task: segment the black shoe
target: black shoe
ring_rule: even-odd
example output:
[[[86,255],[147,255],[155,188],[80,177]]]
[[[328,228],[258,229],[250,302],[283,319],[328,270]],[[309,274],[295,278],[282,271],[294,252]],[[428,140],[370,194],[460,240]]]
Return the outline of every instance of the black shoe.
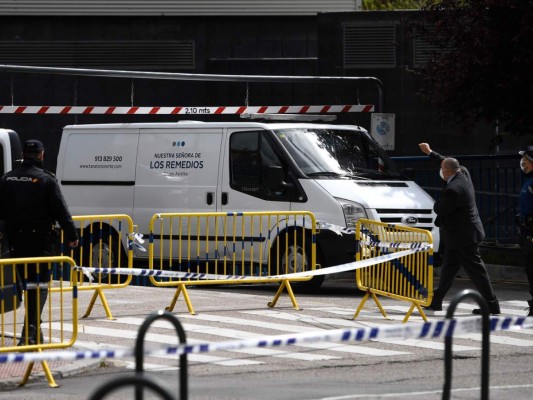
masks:
[[[423,308],[434,311],[442,311],[442,302],[437,302],[433,300],[430,305],[426,306],[423,306]]]
[[[42,344],[44,343],[44,339],[42,331],[40,333],[40,341],[37,341],[37,329],[34,325],[30,325],[28,331],[28,337],[26,342],[25,329],[24,327],[23,329],[19,341],[16,346],[34,345],[38,344]]]
[[[528,307],[528,312],[527,316],[529,317],[533,316],[533,300],[529,300],[531,301],[528,301],[529,309]]]
[[[496,298],[489,302],[488,301],[490,315],[500,315],[501,313],[499,303],[497,299]],[[472,309],[472,313],[476,315],[482,315],[482,311],[480,308]]]

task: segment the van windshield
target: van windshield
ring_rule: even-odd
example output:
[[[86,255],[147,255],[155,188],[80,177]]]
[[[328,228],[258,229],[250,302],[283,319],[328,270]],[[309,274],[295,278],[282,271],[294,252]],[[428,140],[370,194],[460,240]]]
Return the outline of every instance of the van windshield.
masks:
[[[404,179],[398,168],[379,145],[366,132],[351,130],[292,128],[275,130],[274,132],[302,171],[302,172],[311,177],[369,179]]]

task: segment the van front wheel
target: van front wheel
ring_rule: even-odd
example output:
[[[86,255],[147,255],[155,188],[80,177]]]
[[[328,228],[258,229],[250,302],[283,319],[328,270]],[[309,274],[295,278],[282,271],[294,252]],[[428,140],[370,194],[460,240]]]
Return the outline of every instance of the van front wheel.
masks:
[[[287,274],[312,270],[311,261],[311,239],[309,235],[306,236],[305,247],[302,242],[294,241],[294,234],[288,234],[288,237],[285,236],[279,239],[279,249],[278,266],[281,274]],[[318,291],[324,280],[324,275],[314,276],[310,281],[292,282],[291,285],[296,292],[303,293],[310,293]],[[274,253],[278,253],[275,245],[272,250]],[[301,235],[296,236],[301,238]]]

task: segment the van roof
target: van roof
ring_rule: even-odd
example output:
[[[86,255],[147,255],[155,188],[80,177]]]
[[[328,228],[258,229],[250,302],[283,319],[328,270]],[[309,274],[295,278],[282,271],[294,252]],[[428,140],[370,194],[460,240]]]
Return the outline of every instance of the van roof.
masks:
[[[319,127],[327,129],[338,129],[361,130],[366,129],[353,125],[337,125],[317,123],[283,122],[269,123],[245,121],[233,122],[208,122],[185,120],[174,122],[165,122],[125,123],[93,124],[71,125],[64,126],[64,129],[74,129],[78,130],[85,129],[126,129],[130,128],[137,129],[147,129],[151,128],[166,129],[189,127],[190,128],[206,127],[219,128],[241,128],[245,127],[269,129],[283,129],[299,127],[306,128],[314,128]]]

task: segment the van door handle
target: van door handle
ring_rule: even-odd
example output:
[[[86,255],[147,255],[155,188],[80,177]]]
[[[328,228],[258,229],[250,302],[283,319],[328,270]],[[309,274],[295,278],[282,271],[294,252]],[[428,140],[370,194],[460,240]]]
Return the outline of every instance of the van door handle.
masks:
[[[213,203],[213,192],[208,192],[206,197],[206,201],[207,205],[212,205]]]
[[[222,192],[221,201],[222,205],[227,205],[228,203],[228,193],[226,192]]]

